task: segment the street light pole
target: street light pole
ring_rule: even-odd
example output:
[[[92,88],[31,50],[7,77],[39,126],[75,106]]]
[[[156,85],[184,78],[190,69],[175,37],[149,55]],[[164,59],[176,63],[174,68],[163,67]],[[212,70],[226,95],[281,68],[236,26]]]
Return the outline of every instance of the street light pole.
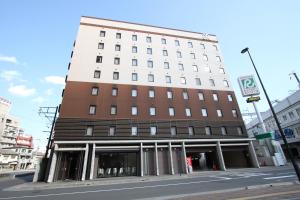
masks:
[[[287,141],[284,133],[282,129],[276,114],[271,103],[271,102],[265,89],[261,79],[257,70],[250,54],[249,49],[248,47],[247,47],[240,52],[243,54],[247,52],[249,56],[253,66],[257,75],[263,90],[266,97],[272,113],[275,120],[277,126],[284,142],[285,146],[287,150],[288,155],[290,158],[296,173],[299,181],[300,181],[300,171],[298,166],[292,154]]]

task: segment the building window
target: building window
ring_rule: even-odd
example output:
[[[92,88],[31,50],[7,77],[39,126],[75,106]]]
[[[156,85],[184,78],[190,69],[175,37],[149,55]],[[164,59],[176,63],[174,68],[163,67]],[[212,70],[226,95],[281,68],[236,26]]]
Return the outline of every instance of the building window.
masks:
[[[117,107],[115,106],[111,106],[110,114],[112,115],[116,115],[117,113]]]
[[[149,90],[148,93],[148,97],[151,98],[155,98],[155,91],[153,90]]]
[[[243,133],[243,132],[241,127],[237,127],[237,131],[238,135],[242,135]]]
[[[169,62],[164,62],[164,69],[169,69]]]
[[[226,127],[221,127],[221,133],[222,135],[226,135],[227,133]]]
[[[119,80],[119,72],[113,72],[113,80]]]
[[[218,96],[215,92],[213,95],[213,99],[214,101],[218,101]]]
[[[172,99],[173,98],[173,94],[172,91],[167,91],[167,97],[168,99]]]
[[[162,44],[166,44],[166,39],[162,38],[161,37],[161,42]]]
[[[132,35],[132,41],[137,41],[137,35]]]
[[[193,43],[192,42],[188,42],[188,46],[189,48],[193,48]]]
[[[204,54],[203,56],[203,60],[206,61],[208,61],[208,56]]]
[[[233,117],[236,118],[237,118],[237,110],[233,109],[232,112]]]
[[[187,117],[191,117],[192,113],[191,115],[191,109],[190,108],[186,108],[185,111],[185,113]]]
[[[200,101],[204,100],[204,94],[202,92],[198,92],[198,96],[199,100],[202,100]]]
[[[179,70],[184,71],[184,67],[183,64],[179,63],[178,66]]]
[[[90,105],[89,108],[89,114],[91,115],[95,115],[96,113],[96,106],[94,105]]]
[[[102,56],[97,56],[96,59],[96,63],[102,63]]]
[[[201,109],[202,115],[203,117],[207,117],[208,116],[207,111],[207,109],[203,108]]]
[[[194,72],[198,72],[198,66],[197,65],[193,65],[193,70]]]
[[[175,116],[175,111],[173,107],[169,107],[168,111],[169,109],[169,116]]]
[[[176,127],[174,126],[173,126],[170,128],[171,136],[175,136],[177,133]]]
[[[112,88],[112,96],[117,96],[118,94],[118,89],[116,88]]]
[[[300,117],[300,108],[296,108],[296,114],[297,112],[299,119]]]
[[[180,77],[180,80],[181,84],[186,84],[186,78],[184,77]]]
[[[203,49],[205,49],[205,45],[204,44],[200,44],[200,48]]]
[[[200,86],[201,85],[201,81],[200,78],[195,78],[196,85]]]
[[[180,44],[178,40],[175,40],[175,46],[180,46]]]
[[[97,87],[92,87],[92,89],[91,93],[93,96],[97,96],[98,94],[99,88]]]
[[[231,94],[228,94],[227,97],[228,101],[231,102],[233,101],[233,98]]]
[[[150,126],[150,135],[152,136],[156,135],[157,131],[157,127],[155,126]]]
[[[136,59],[132,59],[132,66],[137,66],[138,64],[138,60]]]
[[[152,74],[148,74],[148,82],[154,82],[154,75]]]
[[[121,33],[116,33],[116,39],[121,39]]]
[[[229,84],[227,80],[223,80],[223,83],[225,87],[229,87]]]
[[[147,64],[148,68],[153,68],[153,61],[149,60],[148,59]]]
[[[177,54],[177,58],[182,58],[182,55],[180,51],[177,51],[176,54]]]
[[[114,58],[114,63],[115,65],[119,65],[120,63],[120,58],[116,58],[118,57]]]
[[[137,90],[136,89],[132,89],[131,92],[131,96],[133,97],[137,97]]]
[[[153,55],[152,54],[152,48],[147,48],[147,54]]]
[[[121,51],[121,45],[115,45],[115,51]]]
[[[171,83],[171,76],[165,76],[166,82],[167,83]]]
[[[224,74],[225,74],[225,72],[224,68],[219,68],[219,73]]]
[[[293,119],[295,118],[295,116],[293,112],[288,112],[290,118]]]
[[[135,116],[137,115],[138,111],[136,106],[132,106],[134,107],[131,107],[131,114]]]
[[[190,53],[192,59],[196,59],[195,54],[196,53]]]
[[[194,135],[194,127],[190,126],[188,128],[188,132],[190,136]]]
[[[215,83],[213,79],[209,79],[209,82],[210,86],[214,87],[215,85]]]
[[[205,126],[205,131],[206,135],[211,135],[211,128],[212,127],[208,126],[206,128]]]
[[[101,71],[97,70],[95,70],[94,73],[94,78],[98,78],[99,80],[101,73]]]
[[[219,117],[223,117],[222,110],[218,109],[217,110],[217,116]]]
[[[150,116],[155,116],[156,114],[156,108],[155,107],[151,107],[150,106],[149,111]]]
[[[132,53],[137,53],[137,47],[136,46],[132,46]]]
[[[163,50],[163,56],[168,56],[168,54],[167,50]]]
[[[132,126],[131,129],[131,135],[133,136],[137,136],[138,132],[138,127],[136,126]]]
[[[211,73],[211,70],[209,66],[205,66],[204,69],[205,72],[207,72]]]
[[[220,56],[216,56],[216,58],[217,62],[221,62],[221,60]]]
[[[189,100],[188,93],[187,92],[183,92],[182,95],[183,95],[183,99],[187,100],[188,98]]]
[[[109,136],[114,136],[115,134],[116,127],[109,127]]]
[[[137,81],[138,79],[138,74],[136,73],[132,73],[132,81]]]
[[[151,37],[147,36],[146,38],[146,42],[149,43],[153,42],[152,41]]]
[[[218,50],[218,49],[217,45],[213,45],[214,48],[217,52]]]
[[[87,136],[92,136],[93,135],[93,131],[94,127],[92,126],[87,126],[86,133]]]
[[[100,31],[100,37],[105,37],[105,31]]]
[[[282,117],[284,121],[287,121],[287,117],[288,116],[284,115]]]
[[[104,43],[98,43],[98,49],[104,49]]]

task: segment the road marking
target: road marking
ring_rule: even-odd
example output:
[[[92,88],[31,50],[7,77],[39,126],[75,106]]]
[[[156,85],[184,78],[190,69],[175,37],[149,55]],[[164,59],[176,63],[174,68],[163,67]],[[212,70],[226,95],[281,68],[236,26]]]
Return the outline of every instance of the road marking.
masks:
[[[277,193],[267,194],[255,196],[248,197],[244,197],[231,199],[229,200],[248,200],[261,198],[268,197],[276,196],[281,195],[291,194],[300,193],[300,191],[298,190],[294,191],[280,192]]]
[[[3,197],[1,198],[0,196],[0,199],[16,199],[31,198],[42,197],[57,196],[66,195],[83,194],[90,193],[105,192],[118,191],[127,190],[142,189],[149,188],[164,187],[171,186],[186,185],[199,183],[216,182],[220,181],[224,181],[224,179],[219,179],[217,180],[199,181],[187,182],[183,183],[163,184],[159,185],[143,186],[123,188],[113,189],[94,190],[77,192],[73,192],[57,193],[53,193],[41,195],[35,195],[21,196]],[[227,180],[226,178],[225,180]]]
[[[276,179],[284,178],[295,177],[295,175],[286,175],[288,176],[284,176],[270,177],[264,178],[265,180]]]

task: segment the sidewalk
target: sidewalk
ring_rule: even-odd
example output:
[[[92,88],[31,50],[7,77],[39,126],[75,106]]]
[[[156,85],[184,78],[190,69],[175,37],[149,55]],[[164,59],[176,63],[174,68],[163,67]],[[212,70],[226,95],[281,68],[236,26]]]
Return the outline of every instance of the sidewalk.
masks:
[[[58,188],[64,188],[81,187],[101,185],[108,185],[128,183],[149,182],[167,180],[173,180],[186,178],[205,177],[205,176],[226,175],[243,173],[268,172],[271,168],[274,172],[278,167],[278,170],[284,169],[284,168],[292,170],[291,166],[287,165],[287,166],[276,167],[276,168],[272,167],[251,168],[235,169],[229,169],[226,171],[207,171],[195,172],[191,174],[184,174],[152,176],[139,177],[135,176],[131,177],[122,177],[104,178],[100,178],[92,180],[80,181],[61,181],[50,183],[41,182],[35,183],[30,182],[18,185],[5,189],[7,191],[33,190],[53,189]]]

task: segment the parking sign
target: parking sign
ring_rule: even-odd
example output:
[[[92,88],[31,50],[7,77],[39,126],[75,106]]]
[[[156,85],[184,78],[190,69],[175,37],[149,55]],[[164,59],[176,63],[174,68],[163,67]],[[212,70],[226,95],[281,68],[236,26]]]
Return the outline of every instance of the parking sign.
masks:
[[[247,76],[243,76],[238,78],[238,80],[241,90],[243,97],[256,95],[260,94],[259,89],[257,86],[256,82],[253,75],[249,75]]]

